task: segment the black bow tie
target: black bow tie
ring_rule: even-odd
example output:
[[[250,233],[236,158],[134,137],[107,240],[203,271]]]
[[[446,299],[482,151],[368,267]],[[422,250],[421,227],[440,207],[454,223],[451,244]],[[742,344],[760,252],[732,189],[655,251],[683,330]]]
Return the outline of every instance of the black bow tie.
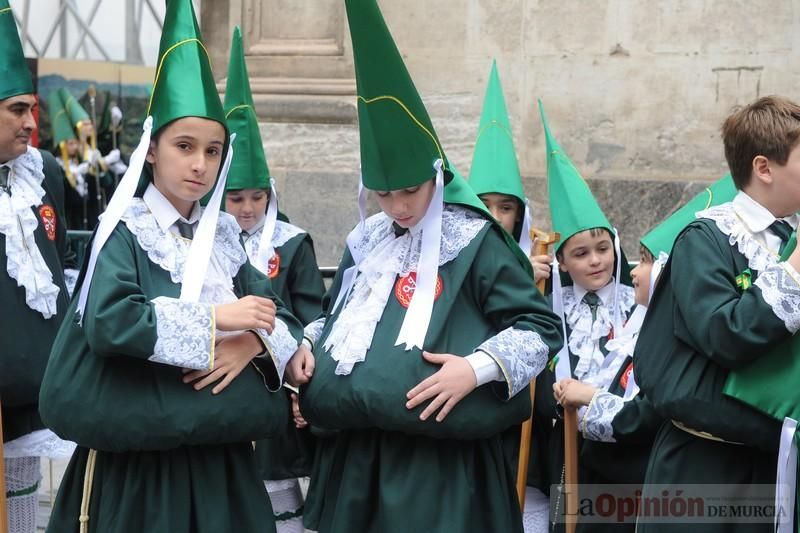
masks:
[[[395,222],[393,222],[392,225],[393,230],[395,235],[395,237],[400,237],[404,235],[409,231],[408,228],[405,228],[401,226]]]

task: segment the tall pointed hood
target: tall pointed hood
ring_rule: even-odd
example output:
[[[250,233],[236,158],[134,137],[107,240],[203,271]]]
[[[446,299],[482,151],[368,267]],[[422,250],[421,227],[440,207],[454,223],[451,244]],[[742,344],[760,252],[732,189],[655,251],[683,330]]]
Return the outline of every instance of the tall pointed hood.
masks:
[[[0,33],[4,36],[0,41],[0,100],[24,94],[34,94],[34,89],[31,74],[27,65],[14,16],[7,0],[0,0]]]

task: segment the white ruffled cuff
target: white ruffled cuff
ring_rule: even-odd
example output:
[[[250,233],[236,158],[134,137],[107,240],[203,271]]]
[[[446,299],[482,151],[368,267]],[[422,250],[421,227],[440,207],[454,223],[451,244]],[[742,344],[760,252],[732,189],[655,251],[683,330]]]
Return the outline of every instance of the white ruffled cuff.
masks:
[[[525,388],[538,373],[544,368],[548,358],[549,349],[536,331],[516,329],[509,327],[483,343],[476,350],[489,354],[499,367],[508,386],[508,398],[512,397]]]
[[[267,349],[265,353],[261,354],[260,358],[270,358],[277,372],[278,382],[276,390],[278,390],[283,380],[285,369],[289,361],[297,350],[298,346],[298,342],[291,334],[287,326],[280,318],[276,318],[274,328],[272,334],[263,329],[254,330],[261,339]],[[274,392],[273,388],[268,388]]]
[[[149,357],[150,361],[193,370],[205,370],[213,368],[215,339],[214,305],[190,302],[168,297],[161,296],[152,300],[156,316],[157,338],[153,355]]]
[[[307,345],[312,352],[318,341],[325,326],[326,320],[324,317],[305,325],[304,332],[304,336],[303,341],[307,341]]]
[[[598,391],[593,397],[588,407],[580,409],[579,412],[581,422],[580,425],[581,432],[586,439],[603,442],[616,442],[613,433],[613,428],[612,423],[615,416],[620,412],[624,405],[624,400],[620,397],[605,391]]]
[[[775,314],[785,325],[788,331],[794,334],[800,329],[800,275],[787,261],[769,266],[759,275],[754,285],[760,288],[763,297],[766,303],[769,304]]]

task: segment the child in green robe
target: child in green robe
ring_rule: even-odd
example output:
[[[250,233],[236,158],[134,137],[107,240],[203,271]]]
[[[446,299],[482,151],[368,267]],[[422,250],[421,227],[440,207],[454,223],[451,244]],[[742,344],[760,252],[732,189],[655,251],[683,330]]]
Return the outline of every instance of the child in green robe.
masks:
[[[233,216],[218,212],[232,154],[222,108],[199,34],[190,0],[175,0],[168,4],[157,75],[142,139],[105,215],[100,221],[69,312],[75,318],[63,323],[43,382],[40,408],[44,421],[58,433],[75,440],[79,446],[65,473],[47,531],[168,532],[274,531],[274,518],[254,458],[251,441],[268,436],[289,415],[285,398],[272,392],[280,388],[284,368],[296,349],[303,328],[273,294],[267,278],[250,265],[238,239],[240,230]],[[207,209],[198,202],[214,188]]]
[[[226,211],[235,217],[241,229],[245,249],[251,263],[270,278],[273,289],[285,304],[288,310],[305,325],[317,319],[322,312],[322,299],[325,289],[315,258],[313,243],[308,233],[284,220],[278,209],[277,192],[266,161],[257,118],[255,114],[245,61],[241,32],[237,26],[233,34],[224,105],[228,126],[237,135],[236,158],[232,163],[226,186]],[[294,423],[287,415],[284,430],[279,437],[258,441],[255,446],[256,457],[272,503],[279,533],[303,533],[302,520],[303,497],[297,477],[309,476],[313,442],[308,428],[296,428]],[[297,401],[296,394],[287,390],[293,402]]]
[[[723,504],[742,502],[758,506],[760,497],[774,495],[777,453],[782,423],[722,393],[730,370],[742,368],[790,337],[800,326],[800,252],[796,248],[785,262],[779,256],[800,221],[800,148],[796,145],[800,126],[800,106],[782,98],[770,95],[737,110],[725,120],[722,130],[725,155],[738,192],[733,200],[697,213],[697,217],[678,237],[655,292],[635,350],[634,365],[638,383],[664,420],[648,463],[643,498],[653,498],[656,484],[667,484],[677,490],[699,483],[714,487],[713,494],[697,494],[716,498]],[[642,509],[638,529],[646,533],[687,531],[687,526],[711,532],[774,531],[773,519],[769,512],[760,520],[750,522],[723,517],[698,523],[677,517],[668,523],[653,523]]]
[[[348,235],[348,247],[327,298],[325,316],[306,327],[307,347],[286,372],[298,383],[310,382],[301,389],[301,407],[312,428],[320,433],[304,518],[307,527],[322,532],[522,532],[521,518],[514,489],[515,461],[503,445],[502,432],[526,419],[530,412],[528,383],[540,371],[550,353],[560,346],[558,322],[534,287],[527,258],[509,236],[499,228],[466,183],[451,172],[433,126],[374,0],[347,0],[346,5],[355,59],[358,91],[363,192],[373,191],[382,212],[364,220]]]

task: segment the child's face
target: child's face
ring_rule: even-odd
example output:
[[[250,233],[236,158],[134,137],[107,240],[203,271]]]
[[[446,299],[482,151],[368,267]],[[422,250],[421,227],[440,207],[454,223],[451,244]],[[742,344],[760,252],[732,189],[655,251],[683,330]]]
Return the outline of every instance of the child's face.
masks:
[[[153,165],[154,185],[184,216],[188,216],[194,203],[207,194],[215,184],[221,161],[225,138],[225,128],[218,122],[208,119],[196,117],[184,117],[171,123],[163,130],[157,143],[152,141],[146,159]]]
[[[650,280],[653,264],[652,258],[644,254],[640,254],[640,259],[638,265],[631,270],[631,275],[635,293],[635,303],[644,306],[648,306],[650,294]]]
[[[486,207],[501,226],[509,233],[513,233],[516,224],[520,219],[520,207],[517,199],[508,195],[496,193],[486,193],[479,196]]]
[[[392,191],[375,191],[378,203],[383,212],[400,226],[406,228],[412,227],[421,221],[426,213],[435,189],[434,180],[429,180],[419,186]]]
[[[269,191],[262,189],[250,188],[248,189],[229,191],[226,195],[226,211],[235,217],[242,230],[249,230],[259,223],[266,213],[266,210],[269,199]]]
[[[590,291],[596,291],[607,285],[612,278],[614,263],[614,249],[612,240],[608,232],[604,230],[595,231],[596,236],[592,236],[592,230],[587,230],[574,235],[567,240],[560,251],[560,269],[570,274],[574,283]]]
[[[780,213],[772,213],[778,216],[787,216],[800,211],[800,143],[791,150],[785,165],[780,165],[770,160],[770,168],[773,180],[773,185],[770,191],[770,196],[775,200],[775,204]]]
[[[78,157],[79,153],[80,144],[77,139],[68,139],[65,144],[68,157],[73,158]]]

